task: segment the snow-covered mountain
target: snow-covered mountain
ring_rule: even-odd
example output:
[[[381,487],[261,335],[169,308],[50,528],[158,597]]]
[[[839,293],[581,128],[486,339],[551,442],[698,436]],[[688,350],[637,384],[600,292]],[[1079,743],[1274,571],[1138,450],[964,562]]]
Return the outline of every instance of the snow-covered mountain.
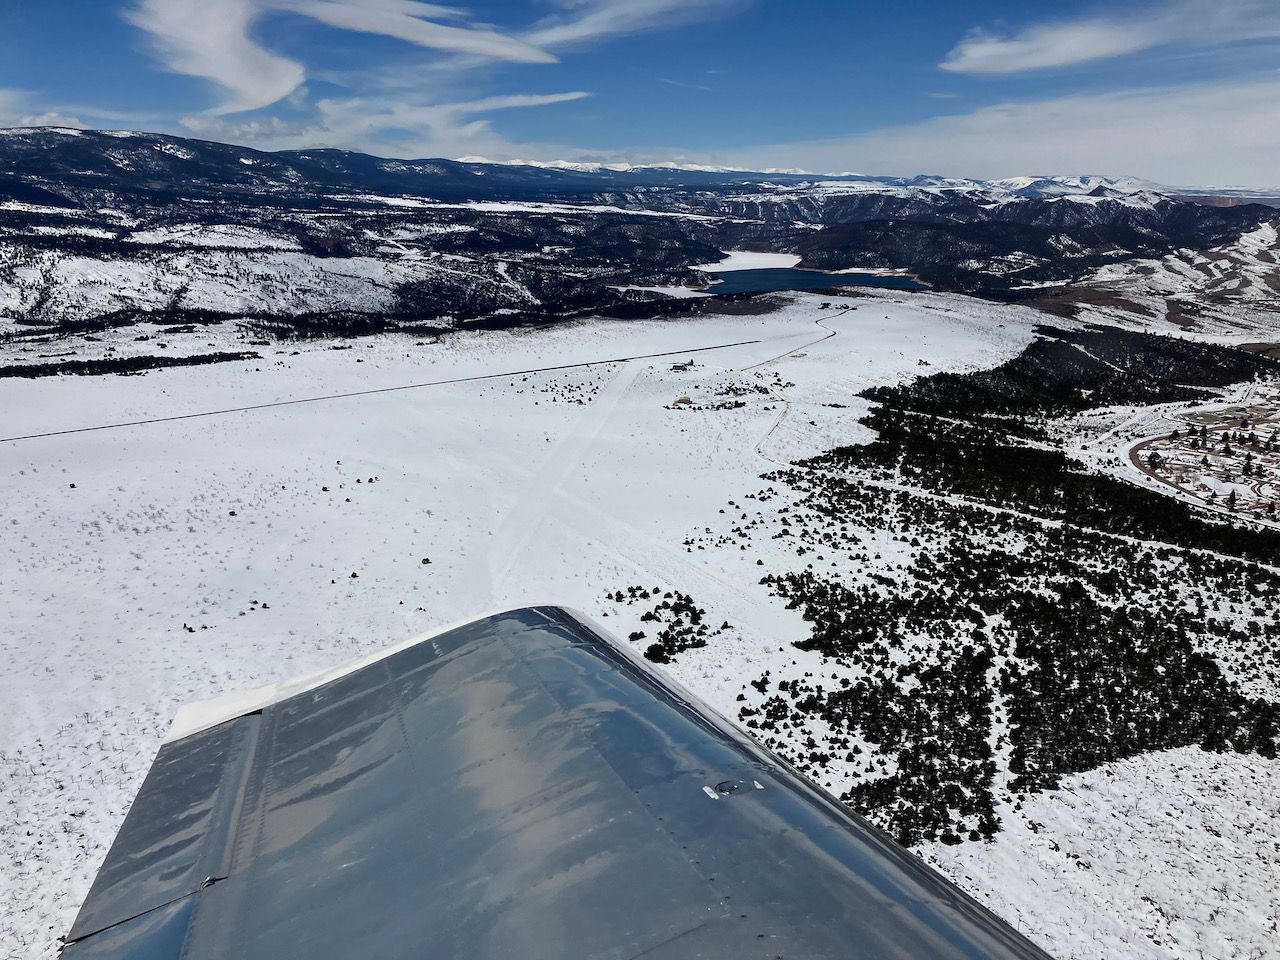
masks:
[[[931,176],[875,177],[856,174],[827,175],[798,170],[749,170],[674,161],[654,164],[519,160],[495,162],[482,158],[404,160],[382,158],[341,150],[325,149],[266,152],[245,147],[135,131],[88,131],[69,127],[0,128],[0,172],[26,182],[48,181],[56,189],[73,187],[163,192],[166,186],[182,184],[184,193],[215,184],[224,189],[324,192],[334,188],[380,190],[395,186],[436,199],[514,197],[522,199],[580,194],[623,187],[681,187],[689,189],[761,184],[774,188],[840,184],[865,192],[946,191],[986,196],[1031,198],[1086,193],[1099,189],[1119,195],[1147,190],[1170,193],[1157,185],[1129,178],[1085,177],[1023,177],[989,181]]]
[[[168,324],[247,318],[264,333],[380,329],[390,324],[425,331],[469,323],[502,324],[563,318],[585,310],[634,312],[659,296],[635,288],[671,288],[704,282],[694,266],[717,259],[720,250],[745,248],[796,254],[811,269],[872,269],[911,273],[935,287],[1006,298],[1037,284],[1077,279],[1105,265],[1216,247],[1257,229],[1273,211],[1256,206],[1211,207],[1167,195],[1138,180],[1095,177],[1029,177],[990,181],[934,177],[894,178],[738,171],[704,167],[488,163],[437,159],[391,160],[338,150],[267,151],[148,133],[21,127],[0,132],[0,319],[10,337],[74,326],[113,327],[147,320]]]

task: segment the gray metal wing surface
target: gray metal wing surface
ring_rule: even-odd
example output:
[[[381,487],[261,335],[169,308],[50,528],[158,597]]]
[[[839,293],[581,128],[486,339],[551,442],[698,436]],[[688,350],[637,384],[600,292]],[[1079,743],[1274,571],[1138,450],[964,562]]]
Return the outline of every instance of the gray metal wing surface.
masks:
[[[260,960],[348,958],[482,960],[729,958],[813,960],[1045,960],[1046,955],[926,866],[568,610],[538,606],[492,616],[416,643],[328,682],[163,745],[69,934],[63,960]]]

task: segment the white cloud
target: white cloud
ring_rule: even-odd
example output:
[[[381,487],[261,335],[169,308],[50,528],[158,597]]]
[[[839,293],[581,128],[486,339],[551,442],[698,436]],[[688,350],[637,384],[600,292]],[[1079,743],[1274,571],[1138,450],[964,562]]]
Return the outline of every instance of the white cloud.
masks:
[[[583,90],[551,94],[507,94],[488,97],[469,102],[446,105],[446,109],[461,114],[484,112],[495,110],[549,105],[583,99],[591,95]]]
[[[34,114],[25,114],[18,117],[13,124],[6,123],[1,125],[12,125],[26,127],[46,126],[67,128],[88,129],[90,125],[77,116],[56,111],[48,111]]]
[[[173,72],[208,79],[225,91],[225,99],[210,113],[221,115],[265,107],[284,99],[300,87],[308,75],[304,64],[267,49],[250,35],[256,22],[272,11],[298,14],[340,29],[389,36],[421,47],[487,59],[527,63],[553,63],[556,57],[526,41],[503,34],[491,28],[454,25],[464,15],[457,9],[411,0],[138,0],[125,14],[131,23],[148,33],[162,62]]]
[[[1037,26],[1011,37],[1002,37],[979,31],[971,35],[954,48],[941,65],[942,69],[962,73],[1009,73],[1060,66],[1136,52],[1155,45],[1153,33],[1147,26],[1103,21],[1089,21]]]
[[[316,129],[314,125],[273,116],[259,116],[245,119],[231,120],[211,114],[203,114],[182,117],[180,123],[185,133],[200,138],[268,149],[296,147],[305,141]],[[311,143],[307,145],[326,145],[318,143]]]
[[[513,62],[534,63],[553,63],[557,58],[536,46],[486,27],[461,27],[433,22],[437,20],[458,20],[463,14],[461,10],[408,0],[266,0],[279,8],[305,16],[339,29],[389,36],[423,47]]]
[[[1253,81],[1156,88],[993,105],[971,112],[829,140],[754,147],[725,153],[718,160],[746,166],[785,165],[817,170],[859,170],[881,174],[936,173],[961,176],[996,177],[1022,174],[1130,174],[1176,185],[1221,185],[1280,186],[1280,172],[1275,159],[1280,153],[1280,78],[1269,77]]]
[[[357,100],[322,100],[317,103],[322,119],[320,134],[329,142],[370,148],[375,152],[392,152],[400,156],[448,156],[463,153],[504,152],[512,146],[492,129],[488,121],[477,116],[496,110],[537,107],[578,100],[589,95],[585,92],[574,91],[545,95],[520,94],[496,96],[467,102],[435,104]],[[412,131],[408,136],[394,136],[398,131]]]
[[[17,125],[17,118],[25,111],[26,93],[22,91],[0,88],[0,126],[12,126]]]
[[[125,12],[129,21],[150,34],[156,51],[165,66],[174,72],[211,80],[228,94],[214,112],[230,113],[263,107],[283,99],[303,83],[306,75],[303,65],[266,49],[250,37],[249,30],[262,8],[255,0],[139,0],[136,6]]]
[[[565,12],[545,20],[524,36],[527,41],[542,47],[556,47],[589,41],[602,37],[676,25],[743,6],[747,0],[558,0]]]
[[[1000,34],[977,30],[956,46],[941,64],[942,69],[958,73],[1001,74],[1064,66],[1119,56],[1170,45],[1212,46],[1252,40],[1280,38],[1280,5],[1273,0],[1164,0],[1160,3],[1105,16],[1095,16],[1036,24],[1014,34]]]
[[[51,126],[73,128],[84,128],[88,126],[82,119],[63,110],[54,110],[43,109],[33,102],[31,94],[26,91],[0,88],[0,127],[20,127]]]
[[[240,143],[263,149],[298,149],[324,146],[359,150],[379,155],[414,158],[482,154],[500,158],[531,150],[528,145],[515,145],[494,131],[482,114],[500,110],[546,106],[587,98],[587,92],[572,91],[552,94],[509,94],[462,102],[433,104],[399,100],[352,98],[320,99],[316,104],[319,118],[311,123],[286,122],[277,118],[255,118],[237,122],[206,115],[183,118],[183,126],[189,134]],[[559,149],[533,147],[534,154],[544,156],[546,149]]]

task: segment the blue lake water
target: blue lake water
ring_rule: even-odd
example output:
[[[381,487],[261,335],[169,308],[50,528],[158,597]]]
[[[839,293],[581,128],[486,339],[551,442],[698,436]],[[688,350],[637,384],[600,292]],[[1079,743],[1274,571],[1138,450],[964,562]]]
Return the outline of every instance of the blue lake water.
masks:
[[[725,294],[794,290],[822,290],[845,286],[854,287],[868,287],[899,290],[926,290],[927,286],[908,276],[861,273],[830,273],[792,268],[759,268],[727,271],[714,274],[720,280],[708,286],[705,292],[718,295]]]

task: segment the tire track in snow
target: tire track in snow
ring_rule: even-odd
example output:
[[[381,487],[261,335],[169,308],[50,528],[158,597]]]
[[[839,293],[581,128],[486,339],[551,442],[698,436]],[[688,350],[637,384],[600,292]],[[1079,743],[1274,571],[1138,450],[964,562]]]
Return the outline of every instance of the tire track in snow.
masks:
[[[771,396],[782,404],[782,408],[770,427],[755,446],[754,451],[760,458],[781,466],[791,465],[770,456],[764,452],[764,446],[775,434],[791,412],[792,401],[773,387],[769,385],[768,389]],[[839,331],[824,324],[823,320],[834,319],[850,312],[852,308],[847,308],[835,314],[815,320],[816,325],[828,331],[824,336],[789,351],[767,361],[743,368],[743,371],[756,369],[785,358],[803,349],[809,348],[839,335]]]
[[[724,607],[734,609],[740,617],[766,624],[769,617],[776,617],[777,608],[771,597],[756,590],[754,578],[741,579],[715,569],[704,560],[634,525],[590,500],[571,493],[563,487],[548,491],[540,526],[554,520],[557,533],[574,535],[584,546],[591,545],[601,557],[610,556],[632,566],[638,575],[650,576],[701,598],[710,597],[719,602],[732,598]],[[494,592],[492,582],[487,583],[488,569],[482,558],[471,566],[477,569],[467,583],[486,584],[486,605],[496,607],[529,600],[523,592]],[[533,475],[520,463],[499,450],[483,450],[484,461],[507,475],[513,483],[530,482]]]
[[[638,360],[624,362],[604,391],[588,404],[586,411],[564,438],[554,444],[538,470],[523,483],[521,495],[506,512],[495,529],[488,556],[491,581],[495,590],[501,592],[530,540],[547,516],[550,504],[557,492],[574,471],[581,468],[586,455],[600,435],[625,394],[640,374],[642,368]]]
[[[592,443],[583,441],[589,433],[598,438],[642,366],[637,362],[634,374],[619,371],[611,385],[592,405],[613,392],[612,410],[599,409],[590,427],[584,418],[535,472],[499,448],[480,447],[475,454],[526,492],[505,514],[505,530],[495,532],[489,551],[474,561],[468,582],[482,586],[488,603],[496,607],[525,596],[518,591],[507,592],[522,555],[533,535],[553,521],[558,534],[572,534],[602,557],[610,555],[634,568],[637,574],[655,577],[701,598],[708,597],[752,621],[765,624],[777,619],[777,606],[771,597],[755,589],[754,579],[738,579],[679,547],[653,536],[591,500],[570,492],[564,482],[576,467],[585,462]],[[556,458],[571,448],[577,453],[562,471],[555,471]],[[545,477],[559,473],[559,483],[546,486]],[[488,560],[496,567],[502,558],[507,561],[501,571],[492,570]],[[524,510],[523,524],[514,514]]]

